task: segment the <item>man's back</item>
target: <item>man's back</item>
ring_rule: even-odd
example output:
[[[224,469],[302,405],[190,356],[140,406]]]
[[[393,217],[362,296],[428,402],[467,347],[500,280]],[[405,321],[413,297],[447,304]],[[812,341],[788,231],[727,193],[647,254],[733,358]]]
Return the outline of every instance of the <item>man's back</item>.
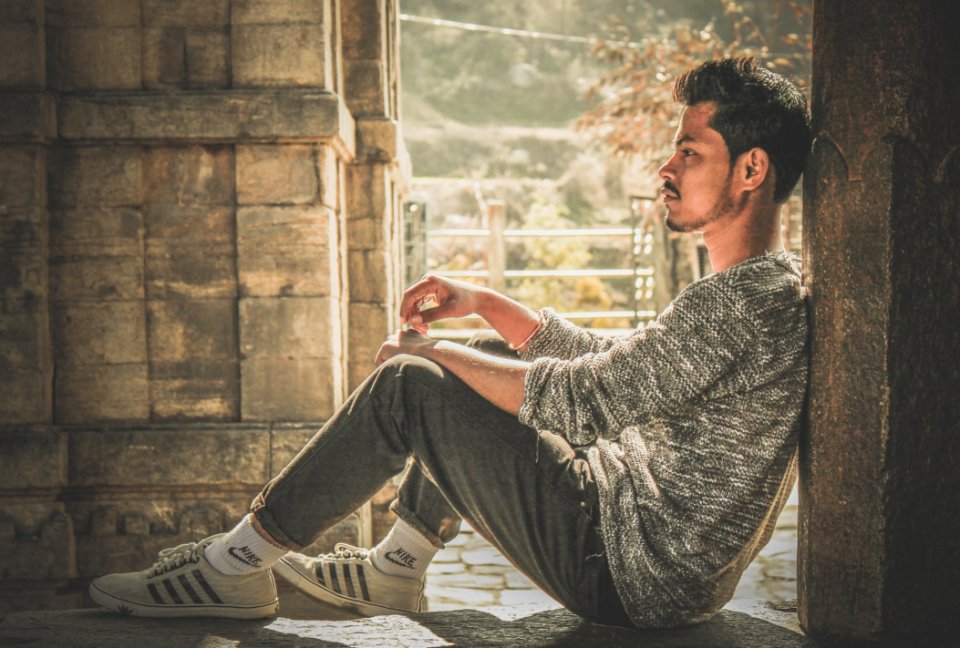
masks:
[[[535,362],[528,380],[528,403],[536,402],[520,414],[528,423],[594,444],[587,453],[600,489],[603,530],[612,573],[628,613],[635,622],[650,626],[674,625],[707,618],[729,599],[744,568],[764,543],[794,480],[797,430],[806,384],[806,316],[799,275],[785,254],[754,258],[689,286],[650,327],[582,359],[567,361],[545,358]],[[597,412],[606,414],[593,439],[584,434],[577,420],[598,420]],[[539,345],[528,352],[549,355],[551,350]]]

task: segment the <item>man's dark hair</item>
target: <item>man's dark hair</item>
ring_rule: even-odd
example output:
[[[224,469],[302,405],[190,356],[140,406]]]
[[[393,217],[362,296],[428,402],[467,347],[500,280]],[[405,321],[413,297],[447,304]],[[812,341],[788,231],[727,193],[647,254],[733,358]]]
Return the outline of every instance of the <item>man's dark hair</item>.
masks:
[[[729,152],[731,163],[743,153],[755,147],[763,149],[768,155],[775,172],[774,201],[780,203],[786,201],[804,169],[811,144],[811,131],[806,99],[797,87],[781,76],[762,67],[752,58],[729,58],[707,61],[686,72],[676,80],[673,91],[674,100],[688,106],[709,102],[716,103],[716,111],[708,125],[721,134]]]

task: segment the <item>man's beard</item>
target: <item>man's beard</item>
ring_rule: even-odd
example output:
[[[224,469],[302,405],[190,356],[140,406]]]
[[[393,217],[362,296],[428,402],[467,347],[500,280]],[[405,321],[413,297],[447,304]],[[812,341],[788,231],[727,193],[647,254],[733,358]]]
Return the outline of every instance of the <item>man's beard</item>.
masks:
[[[675,232],[687,233],[697,231],[734,210],[734,202],[730,195],[730,191],[732,184],[732,175],[726,181],[724,186],[721,191],[721,195],[711,208],[707,214],[700,219],[691,223],[682,224],[672,220],[668,211],[665,221],[667,228]]]

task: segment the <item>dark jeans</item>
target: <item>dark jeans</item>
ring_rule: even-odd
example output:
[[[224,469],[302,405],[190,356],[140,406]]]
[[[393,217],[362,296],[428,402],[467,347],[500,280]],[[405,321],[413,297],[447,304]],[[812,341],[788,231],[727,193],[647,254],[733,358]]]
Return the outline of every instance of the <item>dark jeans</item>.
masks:
[[[440,547],[457,535],[463,518],[538,586],[570,610],[589,621],[630,626],[613,585],[600,534],[597,489],[585,456],[557,435],[523,426],[516,418],[489,403],[442,366],[418,357],[401,355],[379,366],[302,450],[256,498],[251,508],[261,526],[282,544],[298,551],[372,497],[388,480],[403,471],[410,456],[414,460],[401,485],[392,510]],[[489,341],[471,346],[490,347]]]

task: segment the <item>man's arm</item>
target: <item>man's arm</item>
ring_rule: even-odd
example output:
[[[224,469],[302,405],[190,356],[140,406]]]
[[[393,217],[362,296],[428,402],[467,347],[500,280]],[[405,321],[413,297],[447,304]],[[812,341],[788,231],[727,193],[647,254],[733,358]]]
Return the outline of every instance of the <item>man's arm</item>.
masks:
[[[514,415],[518,415],[524,396],[524,385],[529,363],[522,361],[488,354],[448,341],[431,339],[414,330],[398,332],[388,337],[381,347],[376,359],[378,365],[395,355],[402,354],[417,355],[436,362],[456,375],[481,396],[503,410]]]
[[[432,275],[427,275],[405,291],[400,308],[401,321],[422,333],[426,333],[429,323],[443,319],[479,315],[507,341],[513,348],[518,349],[528,341],[540,326],[540,317],[538,313],[503,295],[484,287]]]

